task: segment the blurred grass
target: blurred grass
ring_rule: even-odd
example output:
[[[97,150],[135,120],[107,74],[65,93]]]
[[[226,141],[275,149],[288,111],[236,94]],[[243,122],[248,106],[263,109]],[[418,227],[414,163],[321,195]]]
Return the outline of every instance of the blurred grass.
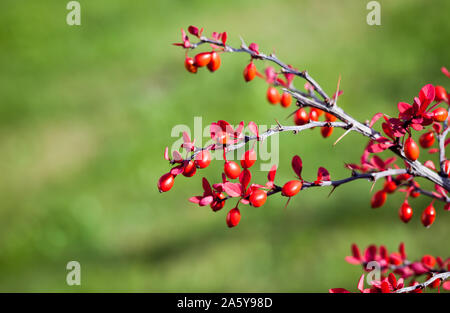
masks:
[[[83,25],[70,27],[65,24],[66,12],[64,1],[31,2],[7,0],[0,3],[0,168],[3,178],[0,183],[0,291],[325,291],[333,286],[354,289],[361,270],[344,262],[352,241],[363,247],[371,243],[384,244],[393,251],[404,240],[411,259],[426,253],[448,256],[449,217],[439,203],[436,223],[428,230],[421,226],[419,216],[429,199],[414,199],[415,216],[407,226],[396,217],[402,195],[389,196],[387,205],[375,211],[369,208],[370,183],[358,182],[341,187],[328,199],[328,190],[309,190],[292,200],[287,210],[283,210],[285,198],[273,197],[263,208],[244,208],[241,224],[233,231],[225,227],[225,209],[217,213],[189,204],[187,198],[200,192],[200,177],[178,179],[171,193],[159,195],[155,182],[168,168],[162,157],[162,150],[175,139],[169,136],[173,125],[185,124],[193,128],[193,116],[202,116],[204,125],[221,118],[236,124],[242,119],[273,125],[274,118],[283,119],[288,111],[266,104],[264,82],[245,84],[241,78],[241,72],[248,59],[245,55],[223,55],[221,70],[214,74],[203,71],[194,76],[184,71],[182,50],[169,45],[180,40],[180,29],[192,24],[205,27],[207,33],[226,30],[233,45],[239,45],[239,35],[258,44],[263,52],[275,49],[278,57],[302,69],[306,69],[331,93],[341,73],[343,94],[340,105],[362,121],[381,111],[394,114],[397,101],[410,101],[423,84],[430,82],[448,87],[448,82],[438,69],[448,63],[450,26],[446,13],[450,8],[449,1],[382,1],[382,26],[367,26],[365,1],[233,1],[221,2],[187,1],[81,1]],[[333,148],[330,144],[341,134],[337,130],[330,140],[322,140],[316,130],[297,136],[286,134],[280,137],[280,167],[277,180],[282,181],[292,177],[289,161],[294,153],[302,156],[305,166],[305,177],[313,178],[319,165],[328,168],[335,179],[348,175],[342,162],[357,162],[366,140],[352,133]],[[82,287],[67,287],[65,264],[71,260],[80,261],[82,270]],[[222,165],[219,161],[201,173],[212,180],[219,179],[217,171]]]

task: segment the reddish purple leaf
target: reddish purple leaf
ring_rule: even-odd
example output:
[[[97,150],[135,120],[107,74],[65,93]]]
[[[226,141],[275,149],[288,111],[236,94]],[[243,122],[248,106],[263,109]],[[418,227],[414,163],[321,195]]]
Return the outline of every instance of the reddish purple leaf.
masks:
[[[246,187],[249,185],[251,178],[251,173],[248,169],[244,169],[240,174],[239,176],[239,180],[241,184],[242,185],[244,190],[248,188]]]
[[[346,256],[344,260],[350,264],[354,265],[358,265],[361,264],[361,260],[358,259],[352,256]]]
[[[193,203],[199,204],[201,200],[203,197],[199,196],[195,196],[193,197],[192,197],[188,200]]]
[[[274,164],[271,168],[271,169],[268,174],[268,181],[272,182],[274,181],[277,169],[277,166],[275,165]]]
[[[302,162],[301,158],[297,155],[295,155],[292,160],[291,164],[294,171],[301,180],[302,165]]]
[[[329,289],[329,293],[349,293],[351,292],[343,288],[331,288],[333,289]]]
[[[213,196],[207,196],[205,197],[204,197],[200,200],[199,205],[202,206],[206,206],[212,203],[214,199]]]
[[[382,113],[376,113],[372,118],[369,124],[370,128],[371,127],[382,117],[383,117],[384,114]]]
[[[410,104],[402,102],[397,103],[398,109],[400,113],[404,113],[413,106],[410,105]]]
[[[450,77],[450,73],[446,67],[442,67],[441,69],[442,73],[448,77],[449,79]]]
[[[211,195],[212,195],[212,190],[210,185],[207,179],[206,178],[202,178],[202,184],[204,191],[204,196]]]
[[[241,196],[242,192],[242,188],[240,184],[238,183],[234,183],[228,182],[223,184],[223,188],[226,193],[231,197],[237,197]]]
[[[364,292],[364,274],[362,274],[358,282],[358,283],[357,287],[359,291]]]
[[[253,133],[259,138],[259,135],[258,126],[252,121],[248,123],[249,130]]]
[[[330,175],[328,171],[324,168],[323,167],[319,167],[317,177],[317,179],[316,183],[318,183],[324,181],[330,181]]]
[[[447,191],[442,187],[436,184],[435,185],[435,189],[438,193],[444,197],[446,197],[447,193]]]
[[[175,167],[170,170],[170,173],[175,176],[178,175],[182,174],[184,171],[184,167],[181,165]]]
[[[168,151],[168,147],[166,147],[164,151],[164,159],[170,161],[169,153]]]
[[[183,159],[181,155],[178,151],[174,150],[176,151],[173,151],[172,156],[174,161],[177,162],[181,162]]]
[[[221,36],[222,43],[225,45],[227,40],[227,32],[223,32]]]

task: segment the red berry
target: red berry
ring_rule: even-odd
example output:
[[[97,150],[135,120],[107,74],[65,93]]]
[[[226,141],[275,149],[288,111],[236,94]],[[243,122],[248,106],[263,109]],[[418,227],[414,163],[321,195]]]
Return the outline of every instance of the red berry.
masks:
[[[211,59],[209,63],[207,64],[207,68],[212,72],[216,71],[220,67],[221,63],[221,61],[220,57],[218,53],[214,51],[214,52],[211,53]]]
[[[259,207],[263,205],[266,201],[267,197],[267,195],[266,191],[262,190],[254,190],[251,194],[249,200],[251,205],[255,207]]]
[[[305,109],[303,108],[301,108],[297,110],[294,116],[294,120],[295,124],[300,126],[305,124],[309,122],[309,116]]]
[[[210,165],[211,160],[211,156],[208,150],[201,150],[195,157],[195,162],[197,167],[201,168],[205,168]]]
[[[444,173],[448,175],[449,177],[450,173],[450,162],[449,160],[445,160],[443,165],[443,169]]]
[[[302,188],[303,185],[301,181],[295,180],[291,180],[284,184],[284,185],[282,188],[282,195],[287,197],[291,197],[296,195]]]
[[[231,228],[237,226],[239,222],[241,217],[240,212],[238,208],[234,208],[230,210],[227,215],[226,220],[227,225]]]
[[[418,146],[414,140],[410,137],[406,140],[404,147],[404,152],[406,157],[411,160],[414,161],[418,159],[420,152],[420,150]]]
[[[196,171],[196,168],[195,163],[192,159],[191,162],[190,160],[184,168],[183,175],[183,176],[187,177],[191,177],[195,175]]]
[[[281,105],[286,108],[290,106],[292,101],[292,98],[290,94],[285,92],[284,91],[281,97]]]
[[[435,86],[435,100],[438,101],[443,101],[448,102],[448,98],[447,93],[444,87],[440,86]]]
[[[436,217],[436,212],[434,207],[433,204],[431,204],[427,207],[426,207],[422,214],[421,218],[422,224],[426,227],[430,227],[433,223]]]
[[[403,262],[401,255],[397,252],[394,252],[390,254],[389,259],[389,263],[397,266],[402,264]]]
[[[326,120],[330,122],[335,122],[337,119],[337,117],[329,113],[326,113],[325,116]]]
[[[200,67],[201,67],[205,66],[209,64],[211,60],[211,52],[204,52],[197,54],[194,58],[194,62],[195,66]]]
[[[245,152],[240,162],[242,167],[246,169],[246,168],[250,168],[255,163],[256,159],[256,152],[252,149],[250,149]]]
[[[186,57],[185,62],[185,67],[187,70],[188,71],[192,73],[197,73],[197,69],[198,70],[194,63],[194,59],[189,57]]]
[[[448,114],[447,110],[441,107],[436,109],[432,111],[433,120],[437,122],[443,122],[447,120]]]
[[[245,81],[248,82],[254,79],[256,75],[257,69],[256,71],[256,67],[253,62],[250,62],[245,68],[243,73]]]
[[[395,192],[396,188],[397,188],[397,184],[393,181],[386,181],[384,185],[384,191],[390,194],[394,192]]]
[[[224,165],[224,171],[227,177],[231,179],[235,179],[238,178],[241,172],[241,170],[239,166],[236,162],[232,161],[226,161]]]
[[[272,104],[276,104],[280,102],[280,95],[278,91],[275,87],[270,86],[267,91],[267,97],[268,101]]]
[[[436,288],[440,286],[441,280],[438,278],[434,280],[429,286],[431,288]],[[432,276],[428,277],[431,278],[431,277]]]
[[[425,267],[432,268],[434,267],[436,263],[436,259],[433,256],[429,255],[424,255],[421,260],[421,262]]]
[[[412,218],[413,212],[412,208],[411,207],[406,200],[401,206],[399,212],[399,216],[401,220],[405,223],[408,223],[411,218]]]
[[[213,202],[210,205],[211,209],[215,212],[220,210],[224,207],[225,203],[226,202],[222,200],[225,199],[225,195],[222,193],[217,193],[214,198],[215,198]]]
[[[427,148],[431,147],[434,144],[435,140],[434,132],[430,131],[421,135],[419,139],[419,143],[423,148]]]
[[[333,131],[333,127],[323,126],[325,127],[321,127],[321,133],[324,138],[326,138],[330,136],[331,136],[331,135]]]
[[[374,194],[371,200],[371,207],[374,208],[378,208],[384,205],[385,201],[386,201],[387,195],[385,191],[384,190],[380,190]]]
[[[166,192],[170,190],[173,186],[174,182],[174,177],[172,174],[168,173],[162,175],[159,180],[157,185],[160,192]]]
[[[319,114],[317,110],[313,109],[312,108],[309,115],[309,119],[312,121],[318,121],[319,119]]]
[[[325,112],[323,110],[316,108],[312,108],[311,111],[316,111],[316,113],[318,117],[322,116]]]

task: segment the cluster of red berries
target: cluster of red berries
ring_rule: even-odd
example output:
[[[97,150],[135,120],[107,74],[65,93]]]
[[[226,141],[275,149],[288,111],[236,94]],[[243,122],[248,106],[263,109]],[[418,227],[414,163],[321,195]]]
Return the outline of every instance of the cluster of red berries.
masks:
[[[420,147],[427,149],[430,154],[436,153],[440,149],[432,147],[437,143],[437,137],[447,128],[449,96],[444,87],[428,84],[421,89],[418,97],[414,98],[412,105],[402,102],[398,103],[399,114],[397,118],[390,118],[381,113],[377,113],[372,119],[370,126],[374,125],[379,119],[383,117],[382,130],[387,136],[370,142],[363,153],[361,165],[347,164],[348,168],[365,172],[375,169],[379,171],[387,170],[398,166],[394,164],[395,158],[384,161],[376,155],[371,160],[368,155],[379,153],[393,147],[399,147],[403,152],[405,157],[409,160],[414,161],[418,159],[420,154]],[[371,208],[378,208],[384,205],[388,195],[397,191],[406,192],[406,197],[399,209],[399,218],[406,223],[410,221],[413,215],[413,210],[408,201],[409,197],[416,198],[421,195],[420,185],[415,181],[413,176],[409,174],[402,174],[395,177],[387,177],[383,188],[375,193],[371,199]],[[421,217],[422,224],[427,228],[432,225],[436,217],[436,210],[433,205],[434,201],[423,210]],[[438,171],[432,160],[427,160],[424,165],[444,176],[448,176],[450,172],[450,160],[444,160],[441,171]],[[450,207],[446,190],[436,184],[433,196],[446,202],[444,209],[448,211]],[[419,146],[412,137],[412,131],[421,131],[425,131],[419,138]],[[443,103],[447,104],[447,108],[437,106]],[[450,142],[446,139],[445,146]],[[405,161],[405,167],[410,167]],[[444,67],[443,72],[447,75]],[[400,144],[403,139],[404,143]]]
[[[370,141],[363,154],[360,165],[348,164],[349,169],[365,172],[383,171],[398,167],[394,158],[383,160],[375,154],[382,152],[390,148],[395,148],[401,151],[407,160],[414,161],[419,158],[420,148],[429,149],[429,153],[434,153],[439,150],[433,146],[437,143],[436,137],[444,131],[448,117],[448,107],[437,107],[441,104],[449,104],[449,95],[444,87],[427,84],[420,91],[418,96],[414,98],[412,104],[402,102],[398,103],[398,117],[390,117],[382,113],[377,113],[372,119],[369,126],[373,126],[381,117],[385,120],[380,127],[386,136]],[[263,74],[258,71],[255,62],[262,59],[257,43],[252,43],[246,48],[251,58],[243,71],[243,77],[246,82],[252,81],[257,77],[262,78],[268,85],[266,96],[269,103],[278,104],[286,108],[291,106],[293,97],[288,93],[279,91],[277,87],[292,88],[295,75],[286,70],[278,72],[271,66],[266,67]],[[207,67],[212,73],[220,68],[221,61],[219,53],[227,51],[227,33],[212,32],[211,39],[202,37],[203,30],[191,25],[187,32],[201,40],[196,44],[192,44],[183,29],[182,32],[182,42],[174,44],[186,49],[195,48],[200,44],[209,43],[213,51],[200,52],[191,58],[186,55],[185,66],[189,72],[196,73],[200,67]],[[413,216],[413,210],[408,201],[408,197],[415,198],[421,196],[421,188],[410,173],[387,177],[383,188],[375,193],[371,200],[372,208],[383,207],[388,195],[398,191],[406,193],[406,197],[399,210],[399,218],[407,224]],[[215,150],[214,145],[200,151],[189,141],[184,144],[195,152],[195,159],[186,161],[175,155],[171,162],[180,164],[162,177],[158,184],[159,191],[168,191],[172,186],[176,175],[181,173],[187,177],[192,177],[198,168],[203,168],[209,165],[211,158],[209,150]],[[316,108],[299,107],[293,114],[295,125],[302,125],[319,120],[321,116],[331,125],[321,127],[321,134],[325,139],[333,133],[331,123],[337,120],[336,116]],[[242,122],[237,130],[227,130],[229,124],[224,121],[213,123],[217,130],[211,132],[211,137],[226,150],[226,145],[244,139],[241,135]],[[241,161],[242,171],[236,162],[225,161],[224,174],[227,179],[240,179],[241,175],[251,176],[249,169],[252,165],[245,167]],[[261,206],[265,198],[260,188],[250,188],[245,194],[241,194],[244,200],[255,206]],[[435,221],[436,211],[432,203],[422,211],[421,220],[424,226],[428,227]],[[447,201],[447,192],[437,184],[434,198]],[[236,225],[240,214],[236,206],[230,214],[230,224]],[[444,160],[440,174],[446,176],[450,175],[450,160]],[[426,130],[419,138],[419,146],[412,137],[412,131]],[[307,82],[304,86],[307,94],[314,96],[315,88]],[[290,183],[293,190],[302,189],[302,181]],[[423,164],[437,172],[436,166],[430,159]],[[333,97],[334,102],[342,93],[338,83],[337,90]],[[257,133],[257,126],[252,122],[248,125]],[[220,207],[230,195],[218,202]],[[442,72],[450,77],[448,71],[443,67]],[[217,191],[217,196],[213,195],[213,199],[223,196]],[[450,210],[450,204],[445,204],[445,210]],[[252,148],[246,154],[254,153]],[[282,191],[283,196],[290,193]],[[374,156],[369,160],[369,154]],[[445,144],[450,143],[448,139]]]
[[[364,289],[364,273],[361,277],[358,283],[358,291],[365,293],[391,293],[403,288],[406,286],[405,280],[411,278],[408,286],[414,286],[419,285],[417,278],[423,275],[428,280],[432,275],[445,272],[450,270],[450,258],[444,260],[440,257],[436,257],[429,255],[424,255],[421,260],[412,262],[407,259],[404,244],[400,243],[398,251],[389,253],[385,246],[379,246],[371,245],[365,249],[364,254],[361,254],[357,245],[353,244],[351,248],[352,255],[345,258],[348,263],[362,266],[363,270],[369,272],[375,268],[367,266],[370,262],[377,262],[381,271],[381,279],[378,281],[372,281],[372,287]],[[443,282],[438,277],[428,286],[432,288],[438,288],[442,285],[445,290],[450,290],[450,282]],[[348,293],[348,290],[341,288],[333,288],[328,291],[332,293]],[[423,292],[420,286],[412,291],[418,293]],[[395,275],[400,277],[398,280]]]
[[[189,200],[194,203],[204,206],[209,205],[214,212],[221,210],[224,206],[227,200],[233,198],[238,198],[237,204],[227,214],[226,219],[226,223],[230,228],[238,225],[241,219],[241,213],[239,209],[239,204],[248,204],[254,207],[260,207],[264,205],[267,199],[268,195],[280,192],[284,196],[289,198],[295,196],[302,188],[303,182],[299,176],[299,180],[290,180],[281,187],[274,184],[276,172],[276,166],[272,166],[268,174],[268,179],[265,185],[251,183],[252,176],[250,168],[254,166],[257,156],[255,150],[252,148],[245,151],[240,161],[240,165],[236,162],[227,160],[225,154],[224,170],[222,174],[222,182],[210,185],[206,178],[203,178],[203,195],[191,197]],[[298,175],[301,171],[301,159],[296,155],[292,162],[294,170]],[[239,182],[232,182],[237,179]]]
[[[383,188],[374,194],[371,199],[371,208],[378,208],[383,206],[386,201],[388,194],[393,194],[399,187],[406,184],[412,186],[407,189],[399,189],[403,192],[406,192],[407,196],[399,209],[399,217],[404,223],[408,223],[411,219],[413,215],[413,210],[408,201],[408,197],[416,198],[420,196],[420,192],[416,189],[420,187],[412,178],[410,174],[401,174],[394,178],[390,176],[387,177]],[[426,228],[432,225],[436,217],[436,210],[433,205],[434,201],[422,211],[421,220],[422,223]],[[448,210],[448,205],[446,205],[444,209]]]

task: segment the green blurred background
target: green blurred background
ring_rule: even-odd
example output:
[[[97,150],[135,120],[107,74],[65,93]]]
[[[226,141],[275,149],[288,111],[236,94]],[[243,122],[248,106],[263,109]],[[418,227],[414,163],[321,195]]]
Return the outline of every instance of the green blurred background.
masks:
[[[354,290],[362,269],[344,262],[353,241],[363,247],[371,243],[384,244],[392,251],[404,240],[411,259],[427,253],[449,257],[450,216],[437,204],[437,220],[429,230],[421,225],[419,215],[430,199],[417,199],[411,202],[416,214],[407,226],[396,216],[404,194],[390,196],[386,205],[376,211],[370,208],[370,183],[363,181],[345,185],[328,198],[328,189],[311,189],[303,192],[284,210],[285,197],[273,197],[261,208],[242,207],[242,221],[236,229],[228,229],[225,224],[226,209],[216,213],[189,203],[186,199],[201,192],[201,175],[217,182],[222,163],[217,161],[190,180],[181,176],[170,193],[159,194],[156,187],[157,179],[170,168],[162,156],[164,147],[173,143],[170,133],[173,125],[184,124],[193,127],[193,116],[202,116],[204,123],[224,119],[232,123],[252,120],[259,124],[273,124],[274,118],[282,120],[291,110],[270,106],[265,99],[266,84],[259,80],[246,85],[241,77],[248,56],[223,54],[221,70],[213,74],[203,69],[195,77],[183,68],[184,52],[170,43],[181,41],[180,29],[191,25],[204,26],[208,35],[213,31],[228,31],[230,45],[239,46],[239,34],[249,42],[257,42],[263,52],[276,51],[278,57],[312,74],[331,95],[341,73],[343,94],[339,105],[362,121],[381,111],[395,115],[397,101],[410,101],[424,84],[430,82],[450,87],[449,80],[439,72],[440,66],[449,66],[450,1],[381,1],[381,26],[366,25],[367,1],[149,1],[81,1],[81,26],[66,25],[67,1],[37,1],[3,0],[0,5],[0,171],[3,177],[0,181],[0,291],[98,291],[325,292],[332,287],[344,287]],[[337,180],[350,174],[342,164],[358,161],[366,140],[355,134],[349,135],[333,148],[332,143],[342,132],[337,129],[330,140],[324,140],[316,129],[299,135],[285,134],[280,137],[280,165],[277,182],[292,178],[290,160],[295,153],[303,157],[305,178],[314,179],[318,166],[325,166]],[[66,262],[77,259],[81,264],[81,286],[71,287],[66,284]],[[264,180],[266,172],[256,177]]]

